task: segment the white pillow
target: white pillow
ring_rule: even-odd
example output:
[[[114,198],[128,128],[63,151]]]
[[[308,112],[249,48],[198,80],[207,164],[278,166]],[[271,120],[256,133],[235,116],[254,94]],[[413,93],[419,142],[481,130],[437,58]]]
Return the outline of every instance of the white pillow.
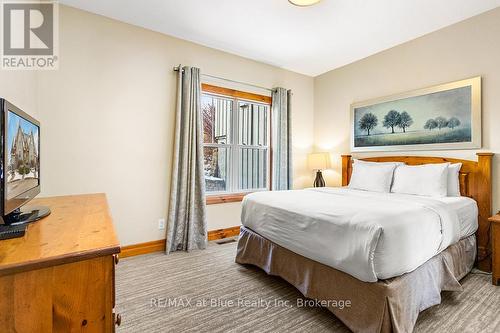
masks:
[[[393,165],[397,167],[397,166],[401,165],[405,165],[405,163],[403,162],[376,162],[366,161],[355,159],[354,160],[354,164],[359,163],[357,164],[374,165]],[[392,185],[393,179],[391,179],[391,187]]]
[[[354,159],[354,164],[359,163],[373,165],[396,165],[396,166],[400,165],[404,165],[406,163],[402,162],[375,162],[367,161],[356,159]]]
[[[394,179],[391,192],[396,193],[410,194],[435,197],[443,197],[447,196],[448,187],[448,167],[450,163],[443,163],[439,164],[427,164],[414,166],[404,165],[397,167],[394,172]]]
[[[362,163],[353,163],[353,169],[348,187],[352,189],[379,192],[390,192],[393,175],[396,165],[394,164]]]
[[[450,164],[448,168],[448,176],[447,195],[451,197],[456,197],[461,196],[460,191],[459,176],[459,172],[461,168],[462,164],[463,163],[457,163],[453,164]]]

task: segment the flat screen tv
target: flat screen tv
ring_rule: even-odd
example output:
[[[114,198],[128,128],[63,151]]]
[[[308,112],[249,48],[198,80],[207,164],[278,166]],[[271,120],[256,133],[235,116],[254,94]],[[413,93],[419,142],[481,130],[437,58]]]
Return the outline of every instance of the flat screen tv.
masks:
[[[40,192],[40,123],[35,119],[4,99],[0,99],[0,120],[1,136],[0,151],[1,159],[0,166],[1,170],[0,191],[0,216],[4,224],[20,224],[35,221],[49,214],[50,210],[46,207],[24,206]]]

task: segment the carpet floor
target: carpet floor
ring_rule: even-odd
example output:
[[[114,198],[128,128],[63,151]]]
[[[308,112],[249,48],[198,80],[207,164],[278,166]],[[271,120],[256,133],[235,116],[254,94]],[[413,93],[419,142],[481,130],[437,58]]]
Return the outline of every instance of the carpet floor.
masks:
[[[122,323],[117,332],[323,332],[350,332],[329,310],[311,305],[305,306],[301,303],[304,299],[296,289],[280,278],[269,276],[259,269],[249,266],[242,266],[234,262],[236,242],[219,245],[212,242],[206,250],[187,253],[175,253],[168,256],[158,253],[134,257],[121,260],[116,272],[116,309],[122,316]],[[500,332],[500,287],[491,286],[489,275],[470,274],[461,281],[465,289],[461,292],[443,292],[442,303],[421,313],[414,332]]]

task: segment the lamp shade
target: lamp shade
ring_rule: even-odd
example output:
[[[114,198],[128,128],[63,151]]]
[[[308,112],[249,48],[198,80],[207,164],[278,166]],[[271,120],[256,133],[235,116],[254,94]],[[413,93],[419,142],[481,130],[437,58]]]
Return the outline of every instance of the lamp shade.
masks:
[[[321,1],[322,0],[287,0],[292,4],[298,6],[304,7],[306,6],[310,6],[315,4]]]
[[[308,159],[308,165],[310,169],[317,170],[321,170],[328,169],[330,166],[330,154],[328,153],[323,152],[319,153],[313,153],[309,154]]]

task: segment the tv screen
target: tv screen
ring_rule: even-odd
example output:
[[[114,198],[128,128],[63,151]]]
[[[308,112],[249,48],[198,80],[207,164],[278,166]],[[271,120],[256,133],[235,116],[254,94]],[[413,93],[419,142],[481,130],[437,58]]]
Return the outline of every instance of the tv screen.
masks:
[[[6,159],[7,165],[5,179],[6,184],[5,193],[5,199],[8,200],[15,198],[32,189],[39,186],[39,126],[29,121],[8,109],[7,120],[6,138],[7,144]]]

